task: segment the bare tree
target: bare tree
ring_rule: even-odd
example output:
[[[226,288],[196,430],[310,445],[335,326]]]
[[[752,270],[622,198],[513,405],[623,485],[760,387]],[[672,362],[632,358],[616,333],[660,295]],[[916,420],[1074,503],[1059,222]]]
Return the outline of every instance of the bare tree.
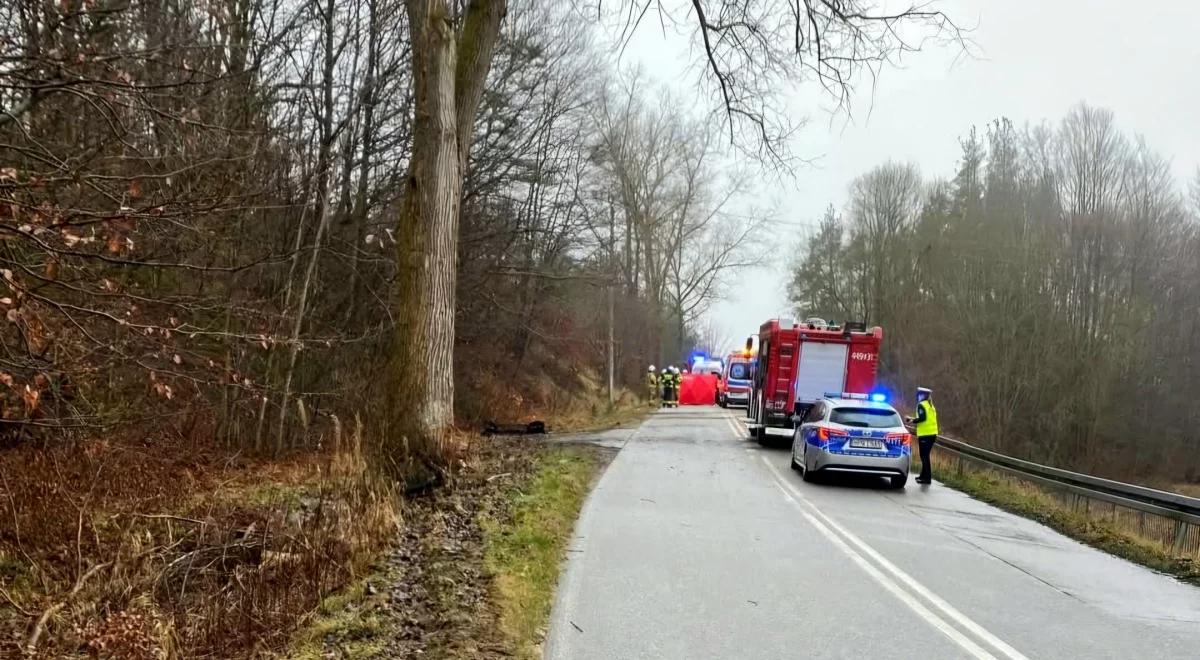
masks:
[[[396,334],[393,359],[392,410],[388,436],[397,447],[405,444],[426,456],[453,421],[455,309],[459,215],[463,183],[476,116],[506,8],[506,0],[470,0],[461,11],[446,0],[406,0],[411,45],[414,105],[413,142],[402,211],[397,229]]]
[[[892,12],[865,0],[831,1],[737,0],[715,3],[694,0],[676,3],[657,3],[661,22],[689,30],[704,59],[701,82],[721,116],[729,141],[755,156],[780,166],[791,162],[787,141],[805,122],[786,110],[785,97],[792,84],[809,81],[820,87],[838,111],[850,112],[856,86],[866,77],[873,83],[886,67],[897,65],[905,55],[931,44],[950,44],[965,50],[970,45],[963,30],[945,14],[928,4],[915,4]],[[644,19],[651,2],[613,3],[622,38],[628,38]]]

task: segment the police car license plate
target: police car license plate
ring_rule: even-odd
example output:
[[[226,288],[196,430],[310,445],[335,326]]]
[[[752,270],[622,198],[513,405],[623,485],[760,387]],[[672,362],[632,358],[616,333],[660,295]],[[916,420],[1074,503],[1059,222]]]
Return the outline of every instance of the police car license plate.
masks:
[[[883,441],[874,439],[852,439],[850,442],[850,448],[869,449],[883,449]]]

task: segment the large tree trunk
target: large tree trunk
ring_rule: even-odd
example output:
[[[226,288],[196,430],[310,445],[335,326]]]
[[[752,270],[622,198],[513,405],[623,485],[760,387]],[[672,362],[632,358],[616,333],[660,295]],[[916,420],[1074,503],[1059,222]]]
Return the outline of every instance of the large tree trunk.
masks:
[[[394,448],[408,449],[424,460],[435,458],[440,435],[453,423],[456,257],[462,188],[474,121],[505,9],[505,0],[473,0],[466,9],[461,29],[455,32],[455,19],[446,0],[406,0],[412,48],[414,103],[413,146],[402,214],[397,233],[396,339],[393,360],[394,379],[388,439]]]

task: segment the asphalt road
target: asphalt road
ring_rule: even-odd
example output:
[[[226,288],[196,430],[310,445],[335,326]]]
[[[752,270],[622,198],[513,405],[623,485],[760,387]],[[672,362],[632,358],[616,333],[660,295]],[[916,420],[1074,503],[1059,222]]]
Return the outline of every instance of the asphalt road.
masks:
[[[657,412],[631,434],[585,504],[560,583],[544,653],[549,659],[879,657],[904,658],[1200,658],[1200,590],[1082,545],[1036,523],[1006,513],[937,484],[892,492],[881,479],[857,478],[808,485],[789,469],[786,448],[766,449],[746,439],[739,412],[688,407]]]

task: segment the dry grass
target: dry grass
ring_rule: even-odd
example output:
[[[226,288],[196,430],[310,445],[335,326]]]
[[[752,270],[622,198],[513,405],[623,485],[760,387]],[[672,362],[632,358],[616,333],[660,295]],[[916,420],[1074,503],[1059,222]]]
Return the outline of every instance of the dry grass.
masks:
[[[1200,484],[1188,483],[1180,483],[1169,489],[1187,496],[1200,498]]]
[[[373,478],[355,446],[340,454],[305,455],[282,461],[255,461],[161,443],[123,444],[113,441],[65,445],[48,448],[17,447],[0,453],[0,505],[5,516],[0,535],[0,657],[25,653],[54,658],[81,650],[100,658],[244,657],[281,645],[302,615],[316,607],[328,593],[353,579],[393,533],[400,521],[398,506],[387,485]]]
[[[423,500],[442,502],[424,522],[409,521],[415,503],[398,496],[395,483],[378,478],[363,456],[361,430],[329,444],[342,450],[298,455],[280,460],[251,459],[216,449],[158,439],[139,442],[97,440],[44,447],[22,446],[0,450],[0,656],[60,657],[79,652],[102,658],[257,657],[290,647],[299,658],[327,654],[327,639],[338,638],[338,652],[385,657],[424,648],[471,649],[475,638],[441,639],[437,620],[421,616],[400,621],[381,615],[377,595],[364,592],[367,578],[380,585],[377,561],[412,536],[435,573],[423,610],[451,612],[473,605],[452,603],[467,583],[484,590],[482,540],[478,544],[478,561],[468,567],[463,557],[424,544],[443,537],[470,546],[460,534],[483,536],[463,523],[492,506],[475,499],[499,498],[533,471],[535,441],[519,447],[465,434],[450,435],[439,447],[443,465],[454,466]],[[633,395],[622,395],[622,404],[611,408],[594,387],[583,395],[555,396],[553,412],[566,428],[595,428],[632,420],[640,411]],[[494,632],[496,614],[471,619]],[[449,597],[438,596],[450,579],[459,585]],[[475,459],[481,443],[487,443],[488,462]],[[494,508],[495,520],[505,520],[501,506]],[[486,600],[481,590],[473,602]]]

